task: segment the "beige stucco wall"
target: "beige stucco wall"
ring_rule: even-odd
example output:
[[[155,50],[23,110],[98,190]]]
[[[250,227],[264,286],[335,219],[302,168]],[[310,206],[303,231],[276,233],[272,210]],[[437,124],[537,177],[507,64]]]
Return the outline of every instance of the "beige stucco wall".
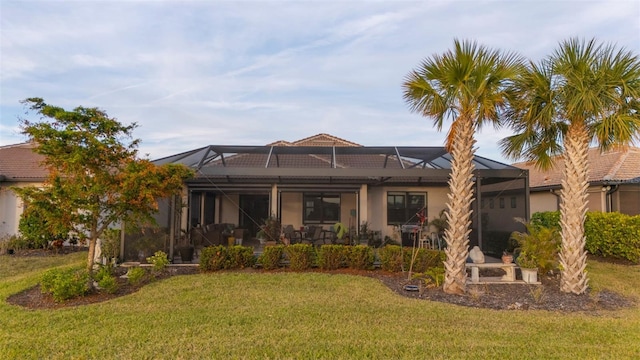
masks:
[[[537,212],[554,211],[559,210],[558,203],[558,197],[549,191],[545,192],[530,192],[530,214],[533,214]]]
[[[549,191],[542,192],[530,192],[530,214],[534,214],[535,212],[554,211],[559,210],[558,197]],[[589,188],[587,197],[588,203],[588,211],[606,211],[605,194],[601,186],[594,186]],[[559,196],[560,190],[555,191]]]
[[[239,224],[239,194],[226,194],[225,196],[221,196],[217,197],[219,200],[220,211],[216,213],[220,215],[219,223]]]
[[[19,221],[24,209],[24,202],[9,188],[14,186],[18,187],[35,186],[40,186],[42,183],[11,183],[7,182],[2,184],[0,190],[0,238],[18,234]]]
[[[374,188],[369,194],[369,204],[370,210],[369,223],[371,230],[381,231],[382,237],[386,236],[393,237],[394,226],[387,225],[387,192],[422,192],[427,193],[427,210],[428,222],[439,216],[439,214],[446,206],[448,187],[382,187]]]
[[[302,226],[303,219],[302,218],[302,211],[303,194],[298,192],[284,192],[280,194],[282,203],[281,208],[281,217],[283,226],[292,225],[296,228]]]

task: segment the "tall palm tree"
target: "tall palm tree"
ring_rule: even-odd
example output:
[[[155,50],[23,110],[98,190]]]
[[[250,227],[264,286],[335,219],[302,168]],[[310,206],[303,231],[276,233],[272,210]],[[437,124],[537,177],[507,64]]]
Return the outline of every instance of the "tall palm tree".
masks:
[[[502,140],[501,147],[506,156],[515,159],[524,158],[535,163],[542,170],[553,167],[553,156],[563,154],[564,164],[561,197],[561,222],[562,245],[560,254],[561,291],[582,294],[587,290],[588,280],[585,270],[586,260],[584,225],[587,210],[588,166],[587,150],[592,142],[603,151],[610,148],[628,145],[638,138],[640,127],[640,62],[637,56],[611,45],[598,44],[594,39],[589,41],[572,39],[561,42],[553,54],[537,64],[531,63],[515,82],[513,102],[506,120],[512,124],[516,134]]]
[[[509,82],[517,73],[523,61],[518,55],[491,50],[472,42],[455,40],[453,50],[449,50],[442,54],[436,54],[424,60],[417,69],[408,74],[403,84],[404,96],[412,111],[432,118],[437,129],[441,131],[446,119],[452,120],[447,137],[446,146],[452,157],[451,173],[449,183],[450,191],[448,195],[447,212],[448,227],[445,233],[446,243],[445,278],[443,286],[445,292],[458,294],[466,292],[466,275],[465,264],[468,254],[469,236],[471,222],[474,181],[474,132],[487,122],[495,126],[499,126],[500,113],[507,104],[507,90]]]

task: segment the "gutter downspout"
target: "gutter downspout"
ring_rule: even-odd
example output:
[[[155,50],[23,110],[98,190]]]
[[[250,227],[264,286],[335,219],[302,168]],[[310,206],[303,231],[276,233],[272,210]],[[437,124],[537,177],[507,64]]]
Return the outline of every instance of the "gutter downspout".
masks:
[[[556,193],[555,189],[550,189],[550,193],[556,196],[556,211],[560,210],[560,194]]]
[[[606,192],[605,196],[606,212],[612,212],[613,205],[613,201],[612,196],[615,192],[619,190],[619,185],[615,184],[617,185],[614,185]]]

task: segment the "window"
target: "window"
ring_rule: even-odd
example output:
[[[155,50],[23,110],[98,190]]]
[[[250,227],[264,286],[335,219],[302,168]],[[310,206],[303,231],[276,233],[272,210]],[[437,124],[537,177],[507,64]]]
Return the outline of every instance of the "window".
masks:
[[[318,193],[314,194],[303,194],[304,209],[303,218],[304,223],[334,223],[339,222],[340,216],[340,194],[331,194]]]
[[[387,223],[390,225],[399,225],[411,223],[417,223],[418,219],[416,213],[424,209],[424,215],[427,216],[426,209],[426,193],[412,193],[390,192],[387,195]]]
[[[211,192],[206,192],[194,191],[191,193],[190,210],[191,226],[203,226],[214,222],[215,218],[215,194]]]
[[[503,197],[500,197],[499,200],[499,206],[501,209],[505,208],[505,201]]]
[[[492,197],[489,201],[489,208],[492,209],[494,208],[494,200]]]
[[[511,208],[516,208],[516,197],[512,197],[510,198],[511,202]]]

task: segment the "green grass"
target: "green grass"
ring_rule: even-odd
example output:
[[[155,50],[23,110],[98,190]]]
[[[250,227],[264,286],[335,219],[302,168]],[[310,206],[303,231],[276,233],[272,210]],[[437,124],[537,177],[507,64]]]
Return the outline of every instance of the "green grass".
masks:
[[[467,308],[442,303],[404,298],[394,294],[374,278],[316,273],[218,273],[181,276],[153,283],[132,295],[94,305],[56,310],[26,310],[6,303],[5,297],[37,283],[39,275],[47,268],[82,264],[83,255],[75,255],[42,259],[0,257],[0,358],[33,359],[301,359],[367,359],[564,359],[568,358],[587,359],[605,358],[628,359],[640,357],[640,308],[600,312],[596,315],[555,313],[543,311],[501,311]],[[589,272],[595,289],[610,289],[638,299],[640,294],[640,267],[591,262]]]

